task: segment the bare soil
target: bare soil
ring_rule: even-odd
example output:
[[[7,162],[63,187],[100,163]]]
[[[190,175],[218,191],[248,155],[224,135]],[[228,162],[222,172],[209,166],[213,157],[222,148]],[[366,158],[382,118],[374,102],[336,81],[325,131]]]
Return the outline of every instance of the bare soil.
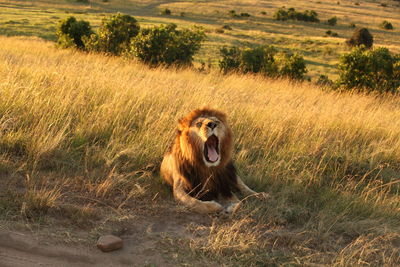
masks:
[[[189,255],[181,255],[178,248],[169,242],[170,238],[181,238],[187,240],[194,238],[188,229],[192,226],[211,226],[212,217],[197,214],[187,211],[168,200],[161,208],[149,208],[146,212],[142,212],[129,221],[124,223],[124,227],[117,229],[118,233],[112,233],[118,235],[124,240],[124,247],[116,251],[105,253],[96,248],[96,241],[69,243],[54,237],[50,233],[54,233],[58,229],[46,229],[46,231],[18,231],[0,228],[0,266],[20,267],[31,266],[149,266],[205,265],[205,261],[196,263]],[[84,240],[86,234],[83,230],[81,235]]]

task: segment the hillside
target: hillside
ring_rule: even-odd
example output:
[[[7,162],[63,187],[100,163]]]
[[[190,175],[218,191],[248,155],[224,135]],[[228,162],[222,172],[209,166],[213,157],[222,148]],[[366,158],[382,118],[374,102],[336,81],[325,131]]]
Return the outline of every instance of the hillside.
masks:
[[[22,35],[37,36],[50,40],[55,40],[55,26],[59,20],[72,15],[80,19],[88,20],[94,26],[98,26],[103,17],[113,13],[120,12],[132,15],[145,27],[156,24],[175,23],[180,27],[189,27],[195,25],[203,26],[207,32],[208,38],[196,58],[197,66],[203,61],[207,66],[210,62],[215,68],[219,59],[218,49],[224,45],[272,45],[282,50],[287,50],[303,54],[308,63],[309,76],[315,79],[320,74],[329,75],[331,79],[335,79],[337,74],[335,66],[340,55],[348,50],[344,43],[352,34],[354,28],[350,27],[352,23],[359,27],[368,27],[375,38],[375,45],[388,47],[392,52],[400,53],[400,5],[398,1],[330,1],[326,0],[318,1],[287,1],[275,0],[271,1],[253,0],[231,1],[224,0],[216,1],[209,0],[203,1],[178,1],[156,0],[135,1],[113,0],[106,1],[100,0],[90,0],[87,4],[77,1],[61,1],[49,0],[27,1],[14,1],[0,1],[0,34],[7,35]],[[286,21],[277,21],[272,18],[275,11],[282,6],[293,7],[300,11],[309,10],[316,11],[321,22],[317,23]],[[390,21],[394,26],[394,30],[383,30],[379,25],[385,20]],[[233,9],[237,14],[246,13],[251,15],[247,18],[234,18],[228,13]],[[336,26],[328,26],[326,21],[335,16],[339,19]],[[172,16],[159,14],[167,8],[171,10]],[[338,37],[330,37],[325,33],[329,30],[338,34]],[[230,26],[233,30],[224,30],[218,33],[224,25]]]
[[[42,240],[63,251],[87,252],[90,258],[73,257],[76,262],[88,265],[100,259],[103,264],[117,260],[119,265],[188,265],[203,266],[212,263],[229,266],[246,265],[391,266],[400,265],[400,197],[399,193],[400,161],[400,108],[397,96],[379,96],[330,92],[306,83],[295,84],[285,80],[270,80],[257,76],[222,75],[217,72],[205,74],[193,70],[153,69],[124,59],[55,49],[53,43],[34,38],[0,37],[1,48],[0,53],[0,232],[23,232],[26,239],[35,232],[34,240]],[[177,120],[193,108],[206,105],[221,109],[228,113],[235,137],[234,158],[241,177],[255,190],[270,193],[269,199],[253,197],[243,201],[239,210],[231,217],[200,216],[186,210],[174,201],[168,188],[160,182],[158,168],[163,154],[172,138]],[[98,236],[111,232],[120,235],[126,240],[126,247],[116,254],[101,255],[92,247]],[[33,259],[54,259],[68,265],[68,257],[60,258],[56,252],[48,253],[39,249],[28,252]],[[3,240],[0,246],[16,253],[29,246]],[[0,261],[14,259],[8,254],[0,255]]]

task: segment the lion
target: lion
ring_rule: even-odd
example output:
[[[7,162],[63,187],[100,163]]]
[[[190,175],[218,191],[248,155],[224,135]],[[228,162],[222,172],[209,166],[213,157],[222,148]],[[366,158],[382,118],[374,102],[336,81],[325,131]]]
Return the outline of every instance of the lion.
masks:
[[[250,189],[238,176],[233,162],[231,157],[233,149],[233,135],[227,121],[227,116],[222,112],[214,109],[206,108],[202,108],[191,111],[186,117],[179,119],[176,137],[169,150],[164,156],[160,170],[162,178],[173,188],[173,193],[175,198],[186,206],[200,213],[232,212],[237,206],[239,201],[234,192],[238,192],[246,196],[256,194],[256,192]]]

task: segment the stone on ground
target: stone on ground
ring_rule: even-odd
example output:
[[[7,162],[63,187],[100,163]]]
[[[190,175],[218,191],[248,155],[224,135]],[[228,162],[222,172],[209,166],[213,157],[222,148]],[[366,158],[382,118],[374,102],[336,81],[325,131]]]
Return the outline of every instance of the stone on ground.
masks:
[[[123,247],[123,243],[122,239],[116,236],[112,235],[105,235],[100,237],[97,243],[97,247],[102,251],[104,252],[108,252],[113,251],[119,249]]]

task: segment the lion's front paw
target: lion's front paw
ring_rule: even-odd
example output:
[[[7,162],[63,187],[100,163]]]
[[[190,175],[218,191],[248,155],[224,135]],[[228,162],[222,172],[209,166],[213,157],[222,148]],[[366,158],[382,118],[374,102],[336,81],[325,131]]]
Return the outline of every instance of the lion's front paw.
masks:
[[[223,206],[218,203],[215,201],[203,201],[202,204],[202,206],[199,211],[202,213],[215,213],[219,212],[223,210]]]
[[[234,202],[236,203],[232,203],[228,206],[227,207],[224,211],[224,213],[230,214],[233,213],[239,208],[240,202]]]

